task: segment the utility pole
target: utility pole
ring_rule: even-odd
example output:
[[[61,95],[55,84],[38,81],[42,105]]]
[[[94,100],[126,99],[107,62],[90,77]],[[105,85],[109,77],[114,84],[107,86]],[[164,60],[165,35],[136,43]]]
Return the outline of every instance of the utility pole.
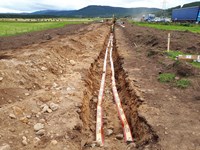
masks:
[[[166,18],[166,12],[167,0],[163,0],[162,8],[163,10],[163,18]]]

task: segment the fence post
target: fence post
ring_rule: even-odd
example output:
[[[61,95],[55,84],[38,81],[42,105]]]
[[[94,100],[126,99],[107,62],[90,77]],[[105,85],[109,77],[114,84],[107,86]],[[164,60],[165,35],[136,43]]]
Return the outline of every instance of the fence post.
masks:
[[[170,44],[171,36],[169,32],[168,34],[168,41],[167,50],[169,53],[170,49]]]

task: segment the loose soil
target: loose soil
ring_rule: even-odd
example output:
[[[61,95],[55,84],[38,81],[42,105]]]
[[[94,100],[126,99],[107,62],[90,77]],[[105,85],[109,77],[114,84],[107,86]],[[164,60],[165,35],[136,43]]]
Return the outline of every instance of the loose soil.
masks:
[[[159,73],[170,72],[175,73],[179,79],[182,77],[177,70],[186,68],[184,64],[180,65],[175,65],[173,60],[169,59],[163,52],[166,48],[167,31],[162,31],[150,28],[139,27],[126,23],[126,27],[116,26],[113,56],[114,61],[117,87],[124,111],[131,129],[135,144],[125,142],[116,138],[117,134],[123,134],[122,128],[114,101],[111,86],[111,76],[110,63],[108,60],[106,82],[104,93],[103,112],[105,147],[99,147],[95,140],[96,112],[97,99],[99,90],[103,66],[103,61],[111,25],[105,24],[73,25],[62,28],[39,32],[31,33],[14,37],[8,37],[0,38],[0,144],[0,148],[7,143],[13,150],[26,149],[66,150],[95,149],[120,150],[124,149],[131,150],[139,149],[142,150],[180,150],[193,150],[200,149],[200,125],[199,127],[200,119],[199,113],[200,109],[199,96],[200,86],[199,69],[191,70],[195,72],[186,77],[193,83],[188,89],[179,89],[170,84],[159,83],[157,80]],[[200,35],[187,32],[178,32],[172,31],[173,41],[171,45],[173,50],[178,50],[195,54],[200,54]],[[51,112],[42,112],[42,105],[46,104],[49,105],[53,102],[58,105],[58,109]],[[34,124],[39,123],[44,124],[44,133],[38,136],[34,130]],[[112,134],[107,134],[108,130],[113,130]],[[24,137],[25,135],[27,143],[22,142]]]

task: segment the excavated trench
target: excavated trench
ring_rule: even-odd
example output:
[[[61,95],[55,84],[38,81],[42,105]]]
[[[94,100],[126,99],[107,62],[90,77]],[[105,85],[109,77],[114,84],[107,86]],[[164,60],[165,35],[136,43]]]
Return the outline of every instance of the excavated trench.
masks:
[[[118,91],[124,111],[131,129],[133,137],[137,147],[141,148],[143,146],[149,144],[154,144],[158,141],[158,137],[146,120],[146,119],[138,115],[137,109],[141,104],[140,98],[136,95],[134,90],[129,81],[127,73],[123,70],[123,62],[119,55],[115,46],[115,38],[114,41],[113,58],[115,70],[115,75],[117,86]],[[84,128],[82,134],[84,138],[83,142],[82,147],[91,147],[90,142],[95,141],[96,115],[96,110],[98,98],[98,94],[101,80],[103,64],[104,56],[105,56],[106,46],[108,42],[108,37],[107,37],[104,45],[97,59],[92,63],[87,75],[85,82],[85,87],[83,103],[81,116],[80,116],[83,122],[83,126]],[[109,147],[113,147],[112,146],[111,142],[116,142],[116,140],[112,140],[116,137],[116,135],[123,132],[114,101],[111,86],[111,76],[110,63],[108,58],[107,67],[106,83],[105,85],[103,105],[103,118],[105,141],[109,142]],[[112,136],[107,134],[108,128],[113,130]],[[120,147],[124,142],[117,141],[119,144],[118,149],[121,149],[125,147]],[[118,144],[114,144],[115,146]]]

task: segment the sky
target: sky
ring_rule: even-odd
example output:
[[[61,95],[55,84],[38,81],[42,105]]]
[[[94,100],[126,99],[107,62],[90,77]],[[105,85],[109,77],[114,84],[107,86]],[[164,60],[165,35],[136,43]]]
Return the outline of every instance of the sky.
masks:
[[[163,8],[163,2],[164,1],[166,1],[166,5],[164,5],[165,8],[168,8],[176,6],[185,4],[186,3],[193,2],[196,0],[147,0],[0,0],[0,13],[15,13],[28,12],[32,12],[40,10],[72,10],[79,9],[85,7],[89,5],[98,5],[113,6],[130,8],[135,7],[146,7]]]

